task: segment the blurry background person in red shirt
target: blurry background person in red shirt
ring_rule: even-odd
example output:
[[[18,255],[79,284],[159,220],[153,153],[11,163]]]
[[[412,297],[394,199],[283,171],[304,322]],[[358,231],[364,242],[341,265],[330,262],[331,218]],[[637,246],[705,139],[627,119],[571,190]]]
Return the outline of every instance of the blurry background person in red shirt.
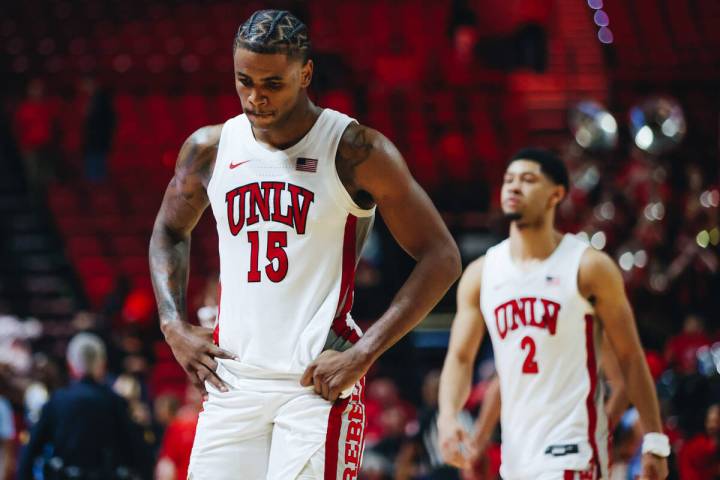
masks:
[[[697,368],[697,351],[701,347],[710,345],[711,340],[705,331],[703,318],[695,314],[688,314],[684,320],[682,331],[676,335],[670,338],[666,345],[665,354],[668,364],[678,372],[684,374],[690,374],[696,372]]]
[[[682,449],[679,456],[679,468],[680,478],[684,480],[707,480],[720,479],[720,404],[715,404],[708,407],[705,424],[705,432],[697,435],[689,440]]]
[[[156,480],[183,480],[187,478],[189,461],[195,433],[198,416],[202,405],[202,399],[199,391],[189,385],[186,391],[186,402],[166,429],[158,457],[156,469]]]
[[[18,142],[23,158],[25,173],[28,184],[36,199],[42,198],[42,193],[53,172],[53,151],[57,144],[57,130],[56,119],[57,109],[53,103],[45,94],[45,87],[42,80],[35,79],[28,83],[27,96],[19,105],[15,113],[14,126]]]

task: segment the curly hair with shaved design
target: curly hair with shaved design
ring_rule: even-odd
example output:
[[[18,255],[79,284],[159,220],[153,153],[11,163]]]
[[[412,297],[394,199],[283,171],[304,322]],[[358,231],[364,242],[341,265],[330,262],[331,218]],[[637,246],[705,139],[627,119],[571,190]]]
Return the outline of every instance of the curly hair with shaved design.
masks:
[[[308,60],[310,53],[310,43],[307,26],[290,12],[282,10],[260,10],[253,13],[239,28],[234,41],[234,49],[241,48],[258,53],[283,53],[293,58],[300,59],[304,64]]]

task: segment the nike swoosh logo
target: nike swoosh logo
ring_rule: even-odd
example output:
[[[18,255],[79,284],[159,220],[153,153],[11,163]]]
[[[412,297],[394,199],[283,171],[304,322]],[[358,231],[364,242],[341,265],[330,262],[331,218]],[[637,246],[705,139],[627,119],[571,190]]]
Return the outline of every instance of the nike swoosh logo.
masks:
[[[229,168],[232,169],[236,168],[241,165],[249,162],[251,160],[246,160],[248,161],[244,161],[236,163],[230,163]]]

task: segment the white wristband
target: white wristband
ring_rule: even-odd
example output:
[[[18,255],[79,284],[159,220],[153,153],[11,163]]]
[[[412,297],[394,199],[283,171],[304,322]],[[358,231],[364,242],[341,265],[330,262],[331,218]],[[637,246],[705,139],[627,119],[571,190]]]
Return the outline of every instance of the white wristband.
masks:
[[[671,451],[668,436],[664,434],[655,432],[644,434],[642,446],[642,454],[649,453],[664,458],[669,456]]]

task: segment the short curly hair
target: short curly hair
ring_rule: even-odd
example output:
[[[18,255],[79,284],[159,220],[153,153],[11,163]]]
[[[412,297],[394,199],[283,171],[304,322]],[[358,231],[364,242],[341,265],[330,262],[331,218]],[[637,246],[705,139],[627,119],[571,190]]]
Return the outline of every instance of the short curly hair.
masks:
[[[517,160],[528,160],[539,164],[541,168],[541,172],[547,176],[551,181],[557,185],[562,185],[567,193],[569,190],[569,176],[567,168],[563,161],[556,155],[550,151],[542,148],[534,147],[530,147],[521,149],[512,156],[508,162],[508,165]]]
[[[304,64],[309,59],[311,46],[307,26],[294,15],[288,11],[282,10],[258,10],[251,15],[239,28],[234,40],[233,50],[241,48],[258,53],[283,53],[293,58],[300,59]]]

